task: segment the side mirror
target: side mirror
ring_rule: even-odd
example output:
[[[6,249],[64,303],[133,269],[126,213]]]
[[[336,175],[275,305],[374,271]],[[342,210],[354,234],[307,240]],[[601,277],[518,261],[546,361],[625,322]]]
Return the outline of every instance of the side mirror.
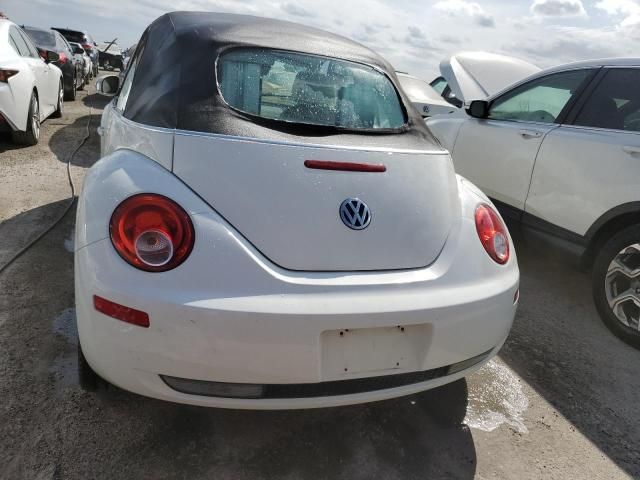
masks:
[[[46,63],[54,63],[59,61],[60,57],[58,53],[52,51],[46,50],[42,51],[40,51],[41,56],[45,62]]]
[[[489,114],[489,103],[484,100],[473,100],[470,104],[466,111],[472,117],[481,119],[486,118]]]
[[[105,75],[105,76],[98,78],[96,82],[96,88],[97,92],[103,95],[108,96],[115,96],[119,89],[120,79],[118,75]]]

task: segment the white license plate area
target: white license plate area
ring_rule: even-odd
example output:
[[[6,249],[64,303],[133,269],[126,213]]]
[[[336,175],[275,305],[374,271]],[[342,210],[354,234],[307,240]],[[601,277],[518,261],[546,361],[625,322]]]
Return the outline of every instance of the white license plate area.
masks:
[[[373,372],[390,373],[394,370],[401,371],[412,371],[421,369],[428,347],[431,334],[430,324],[420,324],[418,325],[371,328],[333,330],[323,332],[321,338],[323,380],[327,380],[369,374]]]

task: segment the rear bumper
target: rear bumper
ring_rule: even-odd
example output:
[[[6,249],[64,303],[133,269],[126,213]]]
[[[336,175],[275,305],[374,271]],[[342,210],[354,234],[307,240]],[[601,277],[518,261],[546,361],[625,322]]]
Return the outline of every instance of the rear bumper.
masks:
[[[473,223],[465,219],[437,262],[427,269],[381,273],[309,273],[284,271],[270,264],[247,245],[224,245],[241,241],[215,229],[225,229],[214,214],[192,215],[197,233],[219,241],[215,249],[201,238],[188,261],[176,269],[159,275],[138,271],[121,260],[108,239],[97,241],[76,251],[76,303],[80,341],[89,364],[106,380],[132,392],[169,401],[214,407],[259,409],[310,408],[341,405],[386,399],[435,387],[470,374],[496,353],[508,335],[515,313],[514,296],[519,284],[515,258],[505,267],[493,264],[479,244]],[[195,394],[189,388],[170,386],[165,377],[220,384],[267,385],[267,391],[322,391],[323,384],[370,378],[383,380],[369,383],[365,390],[337,389],[315,396],[282,394],[245,398],[241,395]],[[150,328],[131,325],[101,314],[93,308],[93,294],[149,313]],[[371,344],[402,328],[397,349]],[[452,372],[449,367],[487,353],[462,371]],[[385,376],[405,375],[423,371],[401,383]],[[343,350],[339,341],[353,338],[346,343]]]
[[[24,105],[20,105],[22,98],[17,92],[13,91],[9,84],[0,83],[0,131],[24,130],[26,127],[26,120],[29,104],[26,100]],[[21,128],[18,126],[24,123]],[[24,112],[19,111],[23,108]]]

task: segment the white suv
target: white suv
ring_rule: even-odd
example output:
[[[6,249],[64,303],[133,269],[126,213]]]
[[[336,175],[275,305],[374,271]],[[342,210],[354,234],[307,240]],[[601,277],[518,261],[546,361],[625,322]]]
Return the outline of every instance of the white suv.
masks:
[[[522,225],[553,236],[580,253],[585,268],[592,268],[594,301],[605,323],[615,334],[636,347],[640,346],[640,156],[640,59],[612,59],[569,64],[540,72],[483,101],[470,102],[466,117],[436,117],[428,121],[429,127],[452,154],[456,170],[483,189],[507,215],[521,221]]]

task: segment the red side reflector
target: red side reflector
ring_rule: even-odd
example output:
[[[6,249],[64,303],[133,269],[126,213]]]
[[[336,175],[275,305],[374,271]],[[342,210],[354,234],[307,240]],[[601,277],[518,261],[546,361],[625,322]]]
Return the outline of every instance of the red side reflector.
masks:
[[[304,163],[305,167],[312,169],[360,172],[385,172],[387,167],[383,164],[371,164],[361,163],[341,162],[331,161],[307,160]]]
[[[124,306],[110,301],[96,295],[93,296],[94,308],[99,312],[116,319],[129,323],[143,327],[148,328],[150,324],[149,317],[147,313]]]

